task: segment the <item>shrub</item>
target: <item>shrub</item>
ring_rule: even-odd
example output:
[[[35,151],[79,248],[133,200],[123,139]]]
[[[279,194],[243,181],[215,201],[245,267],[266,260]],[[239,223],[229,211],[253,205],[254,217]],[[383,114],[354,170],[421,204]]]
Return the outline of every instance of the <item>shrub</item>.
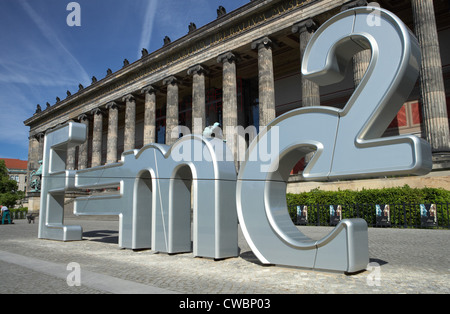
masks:
[[[11,214],[14,219],[25,219],[28,212],[28,208],[27,207],[23,207],[23,208],[14,209],[10,209]]]
[[[364,189],[360,191],[343,190],[337,191],[323,191],[319,189],[315,189],[309,192],[297,194],[288,193],[286,197],[288,205],[309,204],[319,204],[323,205],[334,204],[349,204],[353,203],[366,204],[403,204],[438,203],[450,203],[450,191],[442,189],[430,188],[412,188],[407,185],[403,187],[399,188],[373,189]]]
[[[375,204],[387,204],[391,205],[391,220],[393,225],[398,226],[418,226],[421,224],[420,219],[420,208],[419,204],[437,204],[439,222],[439,226],[446,226],[450,225],[449,215],[450,191],[442,189],[430,188],[412,188],[407,185],[399,188],[373,189],[364,189],[360,191],[343,190],[335,191],[323,191],[319,189],[315,189],[309,192],[296,194],[288,193],[286,197],[288,207],[291,218],[296,221],[298,205],[308,205],[308,224],[315,224],[326,225],[329,220],[328,205],[342,205],[343,209],[343,219],[359,217],[363,218],[367,221],[369,225],[374,225],[376,221],[374,208]]]

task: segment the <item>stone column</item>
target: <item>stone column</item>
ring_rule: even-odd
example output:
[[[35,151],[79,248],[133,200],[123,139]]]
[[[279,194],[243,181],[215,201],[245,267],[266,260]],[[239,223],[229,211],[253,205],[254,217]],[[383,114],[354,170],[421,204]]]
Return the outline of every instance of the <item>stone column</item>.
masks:
[[[446,100],[445,89],[443,80],[442,65],[433,2],[432,0],[411,0],[415,28],[415,32],[420,44],[422,55],[420,83],[420,91],[423,114],[423,137],[431,144],[433,153],[446,153],[450,152],[450,141],[448,115],[446,104]]]
[[[218,57],[217,62],[223,64],[223,88],[222,97],[223,111],[222,109],[223,117],[223,125],[222,127],[224,139],[225,139],[229,148],[233,153],[236,169],[239,170],[239,166],[245,153],[246,145],[244,134],[239,134],[238,123],[237,83],[236,70],[236,63],[237,59],[236,55],[231,52],[224,53]]]
[[[357,53],[353,58],[353,75],[354,87],[356,88],[360,83],[367,70],[368,66],[370,62],[371,54],[371,50],[365,50]],[[363,6],[367,6],[368,2],[365,0],[357,0],[349,3],[341,7],[341,12],[353,8]]]
[[[29,142],[28,163],[28,168],[31,170],[37,170],[39,167],[39,140],[36,135],[34,135],[29,137]]]
[[[208,73],[208,69],[204,66],[200,65],[196,65],[188,69],[188,75],[193,75],[192,108],[192,134],[197,134],[201,135],[206,126],[206,106],[205,83],[205,77]]]
[[[125,120],[124,143],[124,151],[127,151],[135,149],[135,131],[136,125],[135,127],[136,119],[136,102],[134,96],[130,94],[124,96],[122,100],[125,102]]]
[[[69,170],[75,170],[76,148],[77,147],[71,147],[67,150],[66,165],[66,169]],[[67,122],[71,122],[74,120],[71,120]]]
[[[39,140],[33,135],[32,134],[29,138],[28,162],[27,177],[27,184],[26,191],[30,193],[30,186],[31,180],[30,176],[31,172],[38,169],[40,165],[39,162]]]
[[[42,132],[35,135],[35,136],[39,143],[38,150],[38,162],[43,160],[43,154],[44,146],[45,134],[46,133]]]
[[[364,50],[355,54],[355,55],[353,59],[353,74],[354,86],[355,88],[359,85],[367,70],[370,63],[371,57],[372,55],[371,50]]]
[[[227,127],[237,127],[238,121],[237,93],[236,66],[236,56],[232,52],[228,52],[223,54],[218,57],[217,62],[223,64],[223,82],[222,101],[223,107],[222,111],[223,117],[223,127],[222,125],[224,139],[228,141],[233,139],[229,137],[233,134],[228,134]]]
[[[299,33],[300,49],[300,55],[302,62],[308,44],[315,32],[319,26],[313,19],[310,18],[292,26],[292,33]],[[302,107],[320,106],[320,90],[319,85],[307,79],[301,74],[302,94]],[[310,161],[314,154],[315,153],[310,153],[305,156],[305,162],[306,164]]]
[[[79,150],[78,167],[79,170],[88,168],[88,139],[86,139],[85,143],[84,143],[79,146]],[[83,114],[78,117],[78,121],[86,125],[87,134],[89,135],[89,117],[87,114]]]
[[[106,162],[107,164],[116,163],[118,160],[117,146],[118,142],[118,119],[119,105],[115,102],[111,102],[106,105],[106,109],[108,110],[108,123],[107,146],[107,155]]]
[[[353,79],[355,89],[359,85],[366,72],[370,62],[371,56],[371,50],[369,49],[357,53],[353,58]],[[364,6],[368,5],[368,0],[357,0],[346,4],[341,7],[341,12],[352,8]]]
[[[178,93],[178,81],[176,77],[172,76],[163,80],[163,84],[167,86],[167,96],[166,119],[166,145],[171,145],[175,143],[178,139],[177,133],[177,129],[179,124]],[[174,135],[176,136],[172,136],[172,132]]]
[[[156,142],[156,95],[157,89],[150,85],[141,90],[141,93],[145,95],[144,122],[144,127],[143,142],[144,146]]]
[[[76,148],[77,147],[70,147],[67,151],[66,168],[68,170],[75,170]]]
[[[93,115],[93,131],[92,150],[92,154],[91,167],[101,166],[102,156],[102,146],[103,124],[103,118],[104,114],[103,109],[97,108],[92,110],[91,114]]]
[[[306,20],[294,25],[292,28],[292,33],[299,33],[300,45],[300,52],[301,60],[303,60],[304,54],[307,46],[314,33],[318,27],[317,23],[311,19]],[[318,84],[315,83],[303,77],[302,74],[302,107],[315,106],[320,106],[320,90]]]
[[[237,87],[236,66],[237,56],[231,52],[227,52],[218,57],[217,62],[223,64],[223,79],[222,100],[223,110],[222,108],[223,122],[222,129],[223,133],[223,137],[226,141],[229,148],[233,153],[237,170],[239,167],[241,149],[245,152],[246,145],[245,140],[238,131],[238,114],[237,91]]]
[[[268,125],[276,117],[275,106],[274,76],[273,69],[272,42],[268,37],[264,37],[257,40],[252,43],[252,49],[258,49],[259,88],[259,130]]]

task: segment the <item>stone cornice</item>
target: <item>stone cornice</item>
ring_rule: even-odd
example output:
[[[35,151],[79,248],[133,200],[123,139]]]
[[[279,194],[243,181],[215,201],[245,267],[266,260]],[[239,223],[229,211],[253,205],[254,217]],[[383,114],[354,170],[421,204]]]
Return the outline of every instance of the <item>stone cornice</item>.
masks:
[[[75,106],[80,105],[91,99],[99,97],[97,95],[103,95],[124,85],[128,82],[128,78],[123,78],[137,71],[144,66],[150,64],[155,64],[157,69],[161,67],[165,59],[170,59],[170,57],[164,59],[164,56],[175,49],[191,42],[199,38],[210,30],[210,29],[218,24],[227,24],[223,22],[228,19],[230,22],[244,14],[251,8],[257,8],[269,1],[253,1],[232,12],[226,14],[197,30],[186,35],[177,40],[166,45],[152,53],[148,53],[148,51],[143,52],[141,58],[133,63],[126,66],[98,81],[92,82],[90,86],[85,87],[80,84],[78,92],[69,96],[64,100],[47,109],[35,114],[23,122],[27,127],[37,123],[41,120],[58,111],[68,106]],[[170,62],[167,61],[167,66],[170,66]]]
[[[104,116],[105,115],[105,111],[103,109],[99,108],[96,108],[92,110],[91,113],[94,117],[96,115],[100,115]]]
[[[252,42],[251,47],[252,49],[256,49],[267,48],[272,46],[272,40],[266,36],[265,37],[258,39]]]
[[[113,101],[111,102],[110,102],[107,104],[106,104],[105,108],[108,110],[117,110],[121,108],[121,106],[117,103]]]
[[[225,53],[220,55],[217,59],[217,63],[232,62],[238,61],[237,60],[238,58],[235,53],[231,52],[227,52]]]
[[[301,33],[307,31],[311,33],[317,30],[319,26],[318,23],[311,18],[309,18],[297,24],[295,24],[292,28],[292,33]]]
[[[179,82],[178,78],[174,76],[170,76],[168,77],[163,80],[163,85],[177,85]]]
[[[302,12],[308,7],[317,3],[326,3],[327,7],[334,8],[341,5],[346,1],[316,0],[260,0],[253,1],[234,11],[229,13],[156,51],[150,54],[143,54],[141,58],[133,63],[96,82],[61,101],[57,104],[27,119],[24,124],[33,128],[37,126],[36,132],[40,130],[43,121],[69,114],[78,115],[82,113],[75,109],[86,105],[86,111],[92,110],[95,104],[101,105],[114,100],[120,101],[123,96],[149,85],[160,81],[164,78],[162,74],[167,72],[168,68],[173,68],[173,72],[168,75],[176,75],[177,64],[184,64],[209,50],[219,51],[224,47],[223,43],[231,40],[235,42],[240,36],[270,24],[292,12]],[[312,8],[315,13],[320,10]],[[195,65],[200,62],[191,62]],[[118,93],[123,90],[123,94]]]
[[[187,70],[187,74],[189,75],[200,74],[208,74],[209,72],[209,71],[208,67],[198,64],[196,65],[191,67]]]
[[[355,0],[342,6],[341,11],[344,11],[353,8],[357,7],[366,6],[368,5],[368,1],[366,0]]]
[[[158,92],[158,88],[156,88],[156,87],[152,85],[149,85],[141,89],[141,94],[156,94],[157,90]]]
[[[77,119],[80,123],[81,122],[85,121],[89,119],[89,115],[86,113],[84,113],[82,114],[77,117]]]
[[[128,94],[124,96],[123,95],[122,101],[127,103],[131,102],[135,102],[135,98],[132,94]]]

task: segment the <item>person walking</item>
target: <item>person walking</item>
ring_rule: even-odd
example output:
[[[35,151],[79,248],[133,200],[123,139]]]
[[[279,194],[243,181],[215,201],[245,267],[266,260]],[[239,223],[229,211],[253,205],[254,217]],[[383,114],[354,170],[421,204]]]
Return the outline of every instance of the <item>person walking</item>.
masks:
[[[11,218],[9,210],[6,206],[0,205],[2,216],[2,225],[4,224],[5,218],[6,217],[8,217],[8,223],[11,224]]]

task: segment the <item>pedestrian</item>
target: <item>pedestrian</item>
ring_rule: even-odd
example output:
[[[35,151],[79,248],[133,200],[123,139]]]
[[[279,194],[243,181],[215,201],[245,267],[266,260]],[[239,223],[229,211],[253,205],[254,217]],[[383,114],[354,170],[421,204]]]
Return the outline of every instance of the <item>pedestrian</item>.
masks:
[[[2,216],[2,226],[4,223],[5,217],[8,217],[8,223],[11,224],[11,218],[9,210],[6,206],[0,205]]]

